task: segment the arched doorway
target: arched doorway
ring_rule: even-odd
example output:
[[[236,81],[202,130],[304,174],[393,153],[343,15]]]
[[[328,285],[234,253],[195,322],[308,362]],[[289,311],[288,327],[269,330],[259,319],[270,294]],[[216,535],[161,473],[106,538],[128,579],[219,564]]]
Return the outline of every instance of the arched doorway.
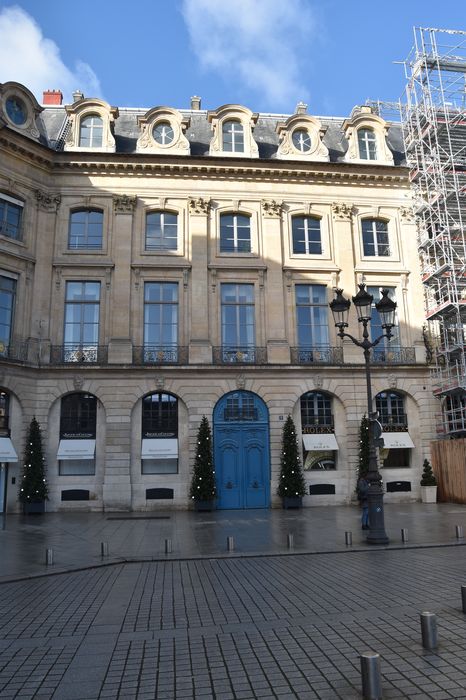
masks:
[[[270,504],[270,466],[268,410],[265,404],[259,396],[247,391],[237,391],[226,394],[219,400],[214,410],[214,452],[217,488],[217,507],[221,509],[268,508]]]

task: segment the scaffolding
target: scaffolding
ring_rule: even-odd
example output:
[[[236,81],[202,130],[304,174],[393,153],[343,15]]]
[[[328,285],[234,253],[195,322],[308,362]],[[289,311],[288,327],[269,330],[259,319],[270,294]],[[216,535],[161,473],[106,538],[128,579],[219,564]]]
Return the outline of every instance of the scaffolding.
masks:
[[[407,163],[413,194],[425,296],[428,337],[432,348],[433,366],[432,373],[434,392],[442,401],[442,412],[438,422],[438,434],[449,437],[466,436],[466,229],[466,32],[462,31],[414,27],[414,47],[405,63],[406,79],[406,99],[401,111]]]

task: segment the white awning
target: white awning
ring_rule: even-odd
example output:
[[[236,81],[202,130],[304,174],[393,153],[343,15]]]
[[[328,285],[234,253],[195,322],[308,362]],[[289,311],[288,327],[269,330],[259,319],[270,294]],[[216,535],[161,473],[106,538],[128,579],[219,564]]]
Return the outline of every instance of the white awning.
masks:
[[[95,440],[91,439],[68,439],[66,440],[60,440],[57,457],[58,460],[76,460],[80,459],[87,460],[94,459],[95,451]]]
[[[410,448],[414,448],[414,444],[408,432],[382,432],[381,436],[384,441],[384,449],[393,449]]]
[[[334,433],[320,433],[318,434],[303,434],[302,436],[305,450],[312,451],[330,451],[339,449]]]
[[[178,440],[175,438],[159,438],[157,439],[143,439],[142,442],[141,459],[178,458]]]
[[[10,438],[5,438],[0,438],[0,462],[18,462],[18,458]]]

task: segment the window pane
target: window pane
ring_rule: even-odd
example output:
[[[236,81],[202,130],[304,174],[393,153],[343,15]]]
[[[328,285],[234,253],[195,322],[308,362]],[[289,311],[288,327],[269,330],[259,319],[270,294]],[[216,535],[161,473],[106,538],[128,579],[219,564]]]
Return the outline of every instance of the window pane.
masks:
[[[90,459],[88,460],[59,460],[59,474],[63,476],[72,476],[95,475],[95,459]]]

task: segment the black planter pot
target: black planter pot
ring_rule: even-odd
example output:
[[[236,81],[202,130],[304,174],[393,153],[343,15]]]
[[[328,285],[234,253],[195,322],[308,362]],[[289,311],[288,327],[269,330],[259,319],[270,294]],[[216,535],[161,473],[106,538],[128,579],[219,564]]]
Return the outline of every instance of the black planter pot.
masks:
[[[209,512],[214,510],[215,508],[215,501],[211,500],[196,500],[194,501],[195,511],[198,512]]]
[[[292,497],[283,497],[282,500],[283,508],[286,509],[297,509],[302,507],[302,497],[300,496],[294,496]]]
[[[23,513],[27,515],[28,514],[38,514],[45,513],[45,500],[40,502],[32,502],[23,504]]]

